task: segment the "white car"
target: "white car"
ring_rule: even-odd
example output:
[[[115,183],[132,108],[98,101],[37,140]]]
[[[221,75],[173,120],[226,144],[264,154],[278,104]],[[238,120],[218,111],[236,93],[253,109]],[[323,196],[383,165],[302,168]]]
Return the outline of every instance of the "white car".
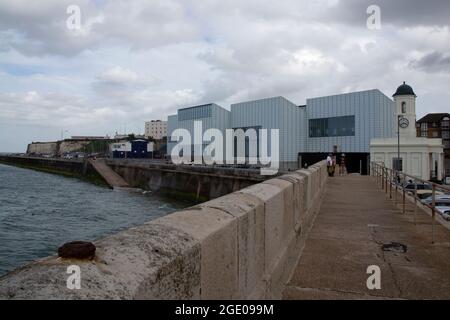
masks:
[[[448,208],[443,211],[441,211],[441,214],[442,218],[446,220],[446,221],[450,221],[450,208],[448,207],[446,207]]]
[[[450,219],[450,206],[443,205],[445,206],[436,206],[435,208],[440,215],[446,220],[449,221]]]
[[[436,195],[435,198],[436,202],[443,201],[450,201],[450,195],[446,194],[442,194],[444,195]],[[420,201],[424,204],[429,204],[429,206],[432,202],[432,197],[428,197],[428,198],[423,199]]]

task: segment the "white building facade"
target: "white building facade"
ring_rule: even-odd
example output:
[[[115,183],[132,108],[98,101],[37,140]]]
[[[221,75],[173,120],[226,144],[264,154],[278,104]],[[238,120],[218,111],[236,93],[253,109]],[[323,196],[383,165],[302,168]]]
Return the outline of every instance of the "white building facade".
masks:
[[[444,179],[444,147],[441,139],[430,139],[422,137],[417,137],[416,124],[416,96],[412,88],[405,83],[399,87],[394,95],[395,109],[393,132],[394,131],[395,135],[389,138],[381,139],[372,139],[370,143],[370,151],[371,161],[384,164],[387,167],[391,169],[398,169],[402,172],[428,181],[432,176],[436,176],[438,180]],[[401,163],[398,168],[393,163],[398,161]]]
[[[167,136],[167,121],[157,120],[151,120],[153,121],[145,122],[145,137],[147,138],[151,138],[159,140]]]

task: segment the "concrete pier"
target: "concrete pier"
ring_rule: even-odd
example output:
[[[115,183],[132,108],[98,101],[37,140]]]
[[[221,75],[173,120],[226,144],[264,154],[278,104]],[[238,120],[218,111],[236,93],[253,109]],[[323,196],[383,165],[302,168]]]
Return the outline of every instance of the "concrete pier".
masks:
[[[409,203],[407,213],[403,214],[399,204],[398,208],[387,194],[377,187],[373,179],[367,176],[343,176],[329,179],[325,191],[325,198],[308,238],[301,258],[283,294],[284,299],[376,299],[380,298],[397,299],[450,299],[450,231],[437,223],[435,244],[431,244],[431,217],[422,210],[418,210],[416,226],[413,217],[413,204]],[[381,268],[381,290],[369,290],[366,285],[367,277],[367,266],[376,265]],[[381,250],[381,245],[396,241],[407,246],[407,253],[386,252]]]

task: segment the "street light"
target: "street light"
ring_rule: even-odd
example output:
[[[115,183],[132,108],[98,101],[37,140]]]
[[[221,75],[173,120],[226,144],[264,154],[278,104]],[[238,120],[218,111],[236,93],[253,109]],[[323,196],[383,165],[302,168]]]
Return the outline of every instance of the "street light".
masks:
[[[403,118],[403,116],[402,115],[398,115],[397,120],[397,128],[398,146],[397,150],[398,149],[397,157],[398,158],[394,159],[393,168],[395,172],[396,182],[399,183],[399,172],[403,171],[402,170],[402,165],[400,155],[400,131],[401,121]]]
[[[400,153],[400,121],[403,117],[402,115],[398,115],[397,124],[398,142],[398,149],[397,166],[397,170],[400,171]]]
[[[398,145],[398,154],[396,166],[397,167],[396,170],[401,172],[402,171],[403,171],[402,159],[400,157],[400,128],[404,129],[408,127],[409,125],[409,120],[405,117],[402,116],[404,115],[398,115],[397,123]]]

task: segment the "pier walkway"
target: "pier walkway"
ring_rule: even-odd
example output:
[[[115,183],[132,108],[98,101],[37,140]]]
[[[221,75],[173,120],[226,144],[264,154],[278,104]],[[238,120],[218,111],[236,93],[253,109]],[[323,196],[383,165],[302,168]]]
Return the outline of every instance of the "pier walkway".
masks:
[[[104,159],[89,159],[89,162],[100,175],[101,175],[111,188],[128,188],[130,187],[128,183],[118,174],[109,167],[106,163]]]
[[[418,209],[416,224],[414,224],[412,203],[407,205],[406,214],[378,187],[372,177],[364,176],[350,175],[341,177],[330,178],[327,182],[324,199],[311,231],[306,241],[305,247],[299,262],[283,294],[283,299],[375,299],[379,298],[408,299],[450,299],[450,231],[437,223],[435,230],[435,243],[431,245],[431,217]],[[366,283],[368,277],[367,268],[372,265],[380,266],[381,272],[381,290],[368,290]],[[407,246],[407,253],[383,251],[381,245],[397,242]]]

